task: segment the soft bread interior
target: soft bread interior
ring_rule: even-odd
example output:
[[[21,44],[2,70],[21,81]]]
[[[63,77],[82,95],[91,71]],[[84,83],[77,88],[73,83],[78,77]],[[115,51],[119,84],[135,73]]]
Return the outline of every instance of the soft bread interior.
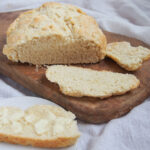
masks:
[[[79,67],[72,66],[58,65],[52,65],[54,66],[49,66],[46,72],[46,76],[49,81],[56,83],[59,85],[61,92],[67,95],[72,96],[78,97],[87,96],[103,98],[109,97],[113,95],[120,95],[132,90],[138,87],[140,83],[140,82],[135,76],[131,74],[127,74],[117,73],[109,71],[98,71],[96,70]]]
[[[6,46],[4,47],[4,51],[2,52],[6,53],[9,58],[9,59],[17,61],[19,60],[24,63],[25,62],[29,62],[33,64],[69,64],[82,63],[86,63],[93,62],[94,63],[99,61],[101,55],[99,50],[100,48],[99,46],[89,41],[84,41],[86,40],[81,41],[77,39],[71,40],[68,44],[68,40],[67,38],[55,35],[56,36],[52,35],[54,36],[40,37],[41,38],[31,40],[18,46],[13,48],[13,49]]]

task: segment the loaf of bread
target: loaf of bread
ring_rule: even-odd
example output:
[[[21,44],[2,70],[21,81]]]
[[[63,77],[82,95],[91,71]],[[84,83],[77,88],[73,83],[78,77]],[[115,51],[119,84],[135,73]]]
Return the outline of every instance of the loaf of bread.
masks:
[[[150,59],[150,50],[144,47],[140,46],[136,47],[133,47],[129,44],[131,43],[125,42],[115,42],[113,43],[109,43],[107,46],[107,51],[106,49],[107,56],[111,58],[119,64],[120,66],[129,71],[134,71],[138,69],[139,69],[143,62],[144,61],[148,59]]]
[[[94,18],[87,15],[78,8],[74,6],[67,4],[62,4],[53,2],[49,2],[44,4],[39,8],[22,13],[9,27],[7,33],[7,43],[3,49],[3,53],[11,60],[15,62],[21,61],[22,63],[27,62],[33,64],[65,64],[88,63],[95,63],[99,61],[105,57],[106,53],[106,40],[105,36],[99,27]]]
[[[61,108],[57,106],[43,105],[36,105],[24,111],[18,108],[12,107],[0,107],[0,141],[2,142],[6,142],[16,144],[27,145],[31,145],[37,147],[44,147],[51,148],[64,147],[69,146],[75,143],[80,134],[78,130],[76,121],[73,119],[75,119],[75,115],[70,112],[68,112]]]
[[[140,83],[140,82],[134,75],[128,74],[116,73],[108,71],[97,71],[95,70],[78,67],[69,66],[61,65],[54,65],[47,68],[46,75],[47,79],[50,81],[58,84],[61,92],[67,95],[72,96],[78,97],[87,96],[103,98],[109,97],[113,95],[120,95],[125,93],[138,87]]]

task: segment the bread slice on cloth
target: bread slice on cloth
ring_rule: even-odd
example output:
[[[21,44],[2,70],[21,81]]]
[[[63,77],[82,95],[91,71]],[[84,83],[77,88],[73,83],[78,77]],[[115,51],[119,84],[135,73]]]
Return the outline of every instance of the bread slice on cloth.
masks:
[[[54,65],[47,68],[46,75],[47,79],[50,81],[58,84],[61,92],[67,95],[72,96],[78,97],[87,96],[103,98],[109,97],[113,95],[120,95],[125,93],[138,87],[140,83],[140,82],[134,75],[128,74],[116,73],[108,71],[98,71],[90,69],[87,69],[79,67],[60,65]]]
[[[30,145],[38,147],[44,147],[51,148],[64,147],[69,146],[75,143],[80,134],[78,130],[76,121],[73,119],[75,119],[75,115],[70,112],[68,112],[61,108],[57,106],[43,105],[36,105],[24,111],[18,108],[12,107],[0,107],[0,141],[2,142],[6,142],[16,144],[26,145]]]
[[[8,29],[7,34],[7,43],[4,47],[3,52],[9,59],[15,62],[21,61],[22,63],[27,62],[33,64],[65,64],[88,63],[94,63],[99,61],[105,57],[106,52],[106,40],[105,36],[99,27],[94,18],[87,15],[78,8],[74,6],[67,4],[62,4],[53,2],[49,2],[44,4],[40,7],[23,13],[12,23]]]
[[[107,46],[107,51],[106,49],[107,56],[111,58],[119,64],[120,66],[129,71],[134,71],[138,69],[139,69],[143,62],[144,61],[148,59],[150,59],[150,50],[144,47],[140,46],[136,47],[133,47],[129,44],[131,43],[125,42],[115,42],[113,43],[109,43]]]

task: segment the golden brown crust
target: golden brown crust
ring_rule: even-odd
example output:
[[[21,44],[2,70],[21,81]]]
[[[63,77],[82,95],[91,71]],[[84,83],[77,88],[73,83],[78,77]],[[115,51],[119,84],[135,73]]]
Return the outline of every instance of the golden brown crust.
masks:
[[[46,140],[48,139],[44,140],[38,139],[28,138],[16,136],[10,135],[8,135],[0,133],[0,140],[1,142],[5,142],[13,144],[28,145],[30,145],[36,147],[50,148],[54,148],[65,147],[73,145],[76,141],[78,137],[59,138],[52,140]]]
[[[37,9],[49,7],[50,8],[54,6],[58,6],[61,7],[61,3],[53,2],[48,2],[44,3],[40,8]],[[85,13],[80,9],[77,7],[70,4],[67,4],[68,7],[69,5],[69,7],[74,9],[74,8],[80,13],[86,15],[86,13]]]

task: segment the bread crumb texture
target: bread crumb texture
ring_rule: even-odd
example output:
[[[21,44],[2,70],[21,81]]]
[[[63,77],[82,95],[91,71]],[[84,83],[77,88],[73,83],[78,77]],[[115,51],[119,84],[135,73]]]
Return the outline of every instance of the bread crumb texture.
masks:
[[[150,50],[147,48],[141,46],[135,47],[131,46],[130,43],[126,42],[116,42],[112,43],[109,43],[107,46],[107,51],[106,49],[107,56],[111,58],[115,61],[123,68],[129,71],[134,71],[140,68],[143,62],[144,61],[150,59]]]
[[[50,81],[58,84],[62,93],[63,93],[70,96],[80,97],[85,96],[98,97],[102,99],[114,95],[120,95],[125,93],[138,87],[140,83],[140,82],[134,75],[130,74],[114,73],[115,72],[105,71],[97,71],[95,70],[78,67],[61,65],[54,65],[47,68],[46,75],[47,79]]]
[[[67,4],[62,4],[53,2],[49,2],[44,4],[39,8],[22,13],[9,27],[7,33],[7,43],[3,49],[3,53],[11,60],[17,62],[19,61],[23,63],[26,62],[34,64],[58,64],[93,63],[97,62],[105,57],[106,53],[106,40],[105,36],[99,27],[94,18],[87,15],[78,8],[74,6]]]
[[[61,108],[56,106],[44,105],[36,105],[31,107],[24,111],[18,108],[12,107],[0,107],[0,141],[3,142],[7,142],[15,144],[30,145],[38,147],[47,147],[51,148],[64,147],[72,145],[75,143],[80,134],[77,127],[77,122],[73,119],[75,119],[75,115],[72,113]]]

